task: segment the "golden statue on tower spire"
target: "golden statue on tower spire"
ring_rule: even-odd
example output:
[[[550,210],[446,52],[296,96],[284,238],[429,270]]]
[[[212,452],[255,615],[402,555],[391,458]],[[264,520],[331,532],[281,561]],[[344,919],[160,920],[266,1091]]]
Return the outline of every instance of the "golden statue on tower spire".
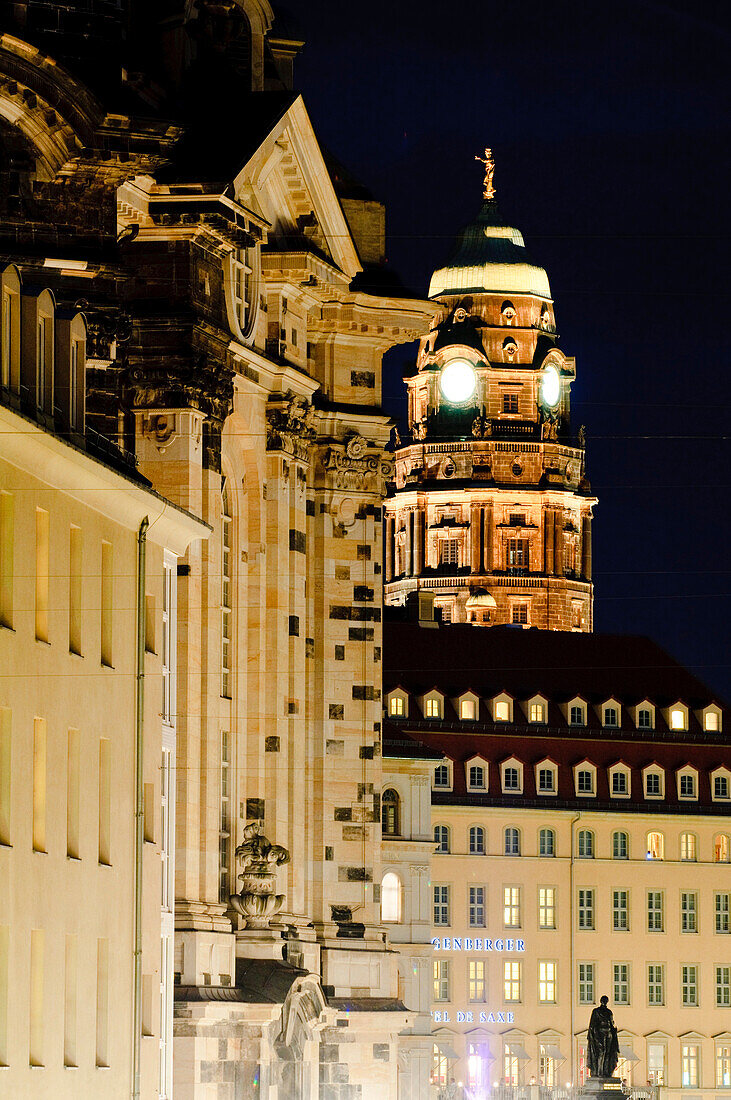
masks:
[[[493,200],[495,197],[495,190],[493,183],[494,171],[495,167],[491,148],[485,148],[485,157],[475,156],[475,160],[481,162],[485,167],[485,171],[483,185],[483,196],[485,200]]]

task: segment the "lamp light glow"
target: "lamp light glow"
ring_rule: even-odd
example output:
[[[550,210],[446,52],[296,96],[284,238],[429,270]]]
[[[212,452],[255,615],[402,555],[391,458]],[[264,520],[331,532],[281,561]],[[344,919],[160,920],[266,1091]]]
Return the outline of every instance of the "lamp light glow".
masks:
[[[545,405],[552,408],[556,406],[560,399],[561,388],[559,375],[555,366],[549,364],[545,369],[543,373],[540,385],[541,398]]]
[[[464,404],[472,398],[476,390],[477,380],[475,371],[472,365],[465,359],[453,359],[446,364],[440,375],[439,384],[442,395],[446,401],[452,404]]]

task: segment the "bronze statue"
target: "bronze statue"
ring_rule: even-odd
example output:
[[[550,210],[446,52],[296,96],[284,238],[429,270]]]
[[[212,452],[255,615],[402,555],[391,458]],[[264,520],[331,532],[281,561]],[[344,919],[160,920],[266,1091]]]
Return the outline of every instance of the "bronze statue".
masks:
[[[618,1032],[614,1022],[612,1011],[608,1008],[608,996],[601,996],[600,1003],[592,1012],[588,1029],[587,1048],[587,1058],[591,1077],[612,1078],[619,1058]]]
[[[485,168],[485,172],[483,184],[483,198],[488,201],[495,199],[495,189],[493,183],[494,171],[495,167],[491,148],[485,148],[485,154],[484,158],[475,155],[475,160],[483,164]]]

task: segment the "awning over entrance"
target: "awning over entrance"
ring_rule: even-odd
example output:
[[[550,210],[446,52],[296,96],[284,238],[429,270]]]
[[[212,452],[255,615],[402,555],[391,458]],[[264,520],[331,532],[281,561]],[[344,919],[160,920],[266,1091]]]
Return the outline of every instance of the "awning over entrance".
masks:
[[[639,1058],[634,1051],[631,1045],[620,1045],[619,1050],[619,1058],[629,1062],[638,1062]]]

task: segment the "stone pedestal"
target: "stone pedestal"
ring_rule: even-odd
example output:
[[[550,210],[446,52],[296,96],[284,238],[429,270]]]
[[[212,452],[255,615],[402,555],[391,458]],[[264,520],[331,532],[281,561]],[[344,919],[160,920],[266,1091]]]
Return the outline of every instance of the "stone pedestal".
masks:
[[[613,1096],[617,1100],[629,1096],[629,1092],[623,1091],[621,1078],[615,1077],[589,1077],[584,1086],[584,1094],[592,1099],[602,1097]]]

